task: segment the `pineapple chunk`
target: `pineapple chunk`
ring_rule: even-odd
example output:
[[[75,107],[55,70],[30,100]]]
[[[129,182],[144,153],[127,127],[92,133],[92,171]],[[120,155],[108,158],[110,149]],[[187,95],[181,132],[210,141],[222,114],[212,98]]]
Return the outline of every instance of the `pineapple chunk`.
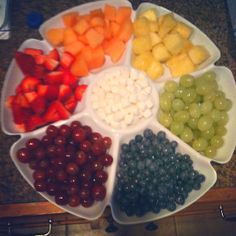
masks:
[[[198,45],[194,45],[188,52],[188,54],[192,62],[196,65],[198,65],[206,60],[210,56],[209,53],[204,46]]]
[[[184,38],[178,33],[171,33],[167,35],[163,40],[163,42],[166,47],[170,52],[173,55],[178,55],[176,54],[180,53],[184,46]]]
[[[193,46],[193,45],[188,39],[184,39],[184,44],[183,48],[181,52],[188,52]]]
[[[164,62],[168,60],[171,56],[171,55],[167,49],[163,44],[164,43],[161,43],[153,47],[152,52],[152,53],[154,57],[157,61]]]
[[[141,36],[134,38],[132,46],[133,51],[135,54],[139,54],[143,53],[147,51],[150,51],[152,47],[151,40],[148,34],[146,35],[148,36]]]
[[[196,68],[192,61],[191,60],[188,56],[187,53],[181,53],[181,54],[174,56],[166,62],[166,64],[169,68],[171,72],[172,76],[177,77],[181,76],[185,74],[188,74],[194,71]]]
[[[146,71],[148,67],[152,61],[153,60],[153,56],[152,56],[151,52],[144,52],[144,53],[137,55],[132,55],[132,60],[131,62],[133,67],[140,70]]]
[[[186,24],[182,22],[178,22],[174,29],[173,28],[173,32],[176,32],[180,34],[183,38],[188,39],[192,33],[193,31],[193,29],[189,26]]]
[[[164,37],[176,26],[177,22],[175,19],[173,14],[172,13],[168,13],[170,14],[167,14],[159,18],[159,34],[162,39]]]
[[[157,61],[154,58],[151,63],[149,65],[146,71],[147,75],[153,80],[154,80],[158,79],[162,74],[163,76],[164,70],[164,69],[161,63]]]
[[[161,38],[159,37],[158,33],[150,32],[149,34],[151,41],[151,43],[152,47],[161,42]]]
[[[151,8],[151,9],[146,10],[139,15],[139,17],[144,17],[148,19],[150,21],[157,21],[157,12],[155,8]]]
[[[147,19],[143,17],[136,19],[133,24],[133,31],[135,36],[144,36],[148,34],[149,32],[149,23],[148,19]]]
[[[153,22],[155,21],[150,21],[149,24],[149,28],[151,32],[153,32],[157,33],[159,29],[158,22],[157,21]]]

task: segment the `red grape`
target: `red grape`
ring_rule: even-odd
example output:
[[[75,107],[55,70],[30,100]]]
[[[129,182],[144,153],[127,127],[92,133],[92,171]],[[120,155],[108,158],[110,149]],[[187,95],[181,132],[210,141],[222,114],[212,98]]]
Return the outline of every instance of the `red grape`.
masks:
[[[48,183],[46,187],[46,191],[49,195],[53,196],[58,192],[59,188],[57,184],[53,183]]]
[[[104,199],[106,195],[106,188],[102,185],[95,185],[94,187],[93,185],[92,192],[92,196],[94,200],[100,201],[104,200]]]
[[[90,198],[90,190],[87,188],[81,188],[79,194],[80,198],[82,199],[86,199]]]
[[[79,166],[81,166],[85,164],[88,160],[88,158],[86,154],[82,151],[78,151],[75,156],[76,162]]]
[[[77,184],[78,185],[80,181],[79,182],[79,177],[77,176],[69,176],[68,178],[68,182],[71,184]]]
[[[102,162],[105,167],[106,167],[110,166],[113,162],[113,159],[111,155],[109,154],[105,154],[102,158]]]
[[[102,135],[100,133],[96,132],[92,132],[91,137],[92,142],[95,142],[99,140],[102,140]]]
[[[91,137],[92,131],[91,127],[87,125],[84,125],[83,128],[85,130],[86,134],[86,138],[89,139]]]
[[[58,145],[59,146],[63,146],[64,145],[66,141],[65,137],[61,136],[57,136],[54,140],[54,144]]]
[[[64,205],[68,204],[69,200],[69,198],[66,192],[65,191],[61,191],[61,192],[56,193],[55,198],[55,202],[59,205]]]
[[[47,146],[46,152],[49,157],[55,157],[57,154],[56,149],[56,145],[51,144]]]
[[[33,177],[36,181],[37,180],[41,181],[46,179],[46,171],[41,169],[38,169],[34,171],[33,173]]]
[[[85,131],[81,128],[77,128],[73,130],[72,137],[76,144],[77,143],[81,143],[84,139],[85,141],[86,135]]]
[[[66,138],[70,136],[71,132],[71,127],[68,127],[70,126],[63,124],[65,125],[61,125],[59,128],[59,134],[64,137]]]
[[[105,154],[106,150],[103,142],[99,141],[95,141],[92,145],[92,152],[95,156],[99,156],[100,155]]]
[[[40,140],[39,140],[35,138],[33,138],[29,139],[26,143],[26,147],[31,150],[33,150],[39,147],[40,145]]]
[[[91,146],[92,146],[90,142],[87,140],[85,140],[81,142],[80,147],[81,150],[87,153],[91,150]]]
[[[78,121],[74,121],[70,123],[72,124],[69,126],[73,129],[77,128],[82,126],[80,122]]]
[[[79,193],[79,188],[77,184],[69,184],[67,187],[67,193],[70,195],[74,195]]]
[[[79,171],[79,169],[76,163],[72,162],[69,162],[66,166],[66,172],[70,175],[77,175]]]
[[[60,169],[56,171],[56,177],[58,181],[62,182],[67,179],[67,174],[65,170],[61,169]]]
[[[103,167],[102,163],[100,161],[96,160],[92,162],[91,165],[91,169],[94,171],[101,170]]]
[[[106,173],[104,170],[97,170],[95,174],[95,178],[97,182],[101,183],[105,183],[107,181],[108,177],[107,171]]]
[[[48,135],[44,135],[41,140],[41,143],[46,146],[50,144],[52,144],[52,138]]]
[[[57,127],[53,125],[49,125],[46,130],[46,133],[49,137],[54,138],[58,135],[58,128]]]
[[[83,169],[82,171],[81,169],[80,177],[82,180],[83,181],[89,181],[90,180],[92,176],[90,171],[88,170]]]
[[[112,141],[110,137],[104,137],[103,140],[104,146],[105,144],[106,149],[109,149],[111,147]]]
[[[76,207],[80,205],[80,199],[78,195],[73,195],[69,197],[69,204],[68,202],[69,206],[74,207]]]
[[[37,160],[33,159],[29,161],[29,167],[34,170],[37,169],[38,169],[39,165],[37,164],[39,164]]]
[[[37,180],[34,182],[34,186],[37,191],[42,192],[46,191],[46,185],[45,181],[41,180]]]
[[[17,151],[16,155],[19,161],[23,163],[28,163],[30,160],[31,156],[29,150],[26,148],[22,148]]]
[[[48,168],[50,164],[49,160],[45,159],[41,160],[40,160],[38,164],[39,168],[45,169],[49,169]]]
[[[81,201],[81,205],[86,208],[88,208],[92,206],[94,202],[95,201],[91,198],[87,198],[89,199],[82,199]]]

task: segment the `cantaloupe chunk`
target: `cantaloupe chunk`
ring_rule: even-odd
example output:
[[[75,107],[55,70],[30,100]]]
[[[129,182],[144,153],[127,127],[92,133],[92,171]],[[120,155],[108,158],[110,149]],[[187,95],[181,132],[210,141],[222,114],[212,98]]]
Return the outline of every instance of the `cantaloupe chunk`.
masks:
[[[64,28],[53,28],[49,29],[46,33],[46,36],[45,34],[47,41],[48,39],[48,42],[54,46],[59,46],[63,43],[64,37]]]
[[[114,6],[107,4],[106,4],[104,8],[104,13],[105,19],[109,20],[110,21],[115,21],[117,12],[117,10]]]
[[[86,32],[85,36],[87,40],[89,45],[93,48],[95,48],[100,45],[102,44],[100,43],[102,43],[104,39],[104,35],[101,34],[96,31],[95,29],[91,28]]]
[[[64,51],[68,52],[73,55],[75,56],[83,49],[84,45],[84,44],[79,41],[76,41],[72,43],[67,45],[64,47]]]
[[[106,53],[110,56],[113,63],[115,63],[119,61],[123,54],[125,50],[125,43],[121,40],[117,38],[113,38],[112,41],[111,39],[106,50]]]
[[[85,34],[81,35],[78,35],[77,37],[78,41],[79,41],[84,44],[86,44],[84,45],[88,44],[88,42],[85,36]]]
[[[206,48],[204,46],[200,45],[194,45],[193,48],[192,46],[188,52],[188,55],[193,63],[196,65],[200,64],[210,57],[210,55]]]
[[[118,31],[119,33],[120,28],[120,24],[118,24],[118,23],[113,21],[113,22],[110,23],[112,35],[113,36],[117,35]]]
[[[91,16],[93,17],[97,16],[95,17],[104,17],[104,13],[103,13],[102,9],[94,9],[96,10],[91,10],[90,13]]]
[[[105,28],[101,26],[92,27],[95,29],[93,30],[96,30],[99,34],[103,34],[101,35],[105,36]]]
[[[70,68],[71,73],[76,76],[80,77],[87,76],[89,71],[88,68],[88,67],[85,60],[78,55],[75,60],[72,64]]]
[[[64,32],[64,37],[63,44],[66,45],[70,44],[76,41],[77,41],[77,35],[72,28],[66,28]]]
[[[86,61],[88,68],[88,69],[92,69],[93,68],[92,64],[93,66],[93,50],[90,48],[92,47],[86,46],[81,50],[80,56]]]
[[[105,54],[107,54],[107,49],[109,45],[109,40],[105,39],[102,44],[103,49]]]
[[[100,46],[92,50],[92,58],[91,65],[88,66],[92,69],[96,69],[101,67],[105,62],[105,58],[104,51],[102,47],[103,46]]]
[[[130,7],[126,6],[121,6],[123,7],[119,7],[117,11],[116,18],[116,22],[118,22],[120,24],[129,19],[130,19],[131,15],[132,12]]]
[[[79,19],[82,20],[82,19],[87,21],[88,22],[89,22],[92,16],[90,15],[92,14],[83,14],[85,15],[81,15]]]
[[[104,33],[105,40],[106,39],[111,39],[112,37],[112,33],[110,21],[106,20],[105,19]]]
[[[62,16],[62,18],[63,22],[66,27],[71,27],[75,25],[77,21],[78,13],[76,12],[71,12],[69,13],[68,13]]]
[[[75,32],[79,34],[80,35],[84,34],[90,27],[90,25],[86,19],[82,18],[83,19],[80,19],[74,27]]]
[[[104,26],[105,22],[103,18],[102,17],[94,16],[96,17],[92,17],[89,23],[90,23],[91,27],[100,26]]]
[[[116,37],[121,40],[125,42],[127,42],[130,38],[132,34],[133,30],[133,25],[130,19],[124,21],[123,22],[120,26],[119,32],[118,32]]]

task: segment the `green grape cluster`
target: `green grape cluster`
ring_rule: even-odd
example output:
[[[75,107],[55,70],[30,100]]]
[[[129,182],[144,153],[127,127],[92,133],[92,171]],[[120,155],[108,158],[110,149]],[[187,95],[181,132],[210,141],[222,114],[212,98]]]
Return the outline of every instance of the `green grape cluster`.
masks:
[[[160,110],[158,114],[159,123],[166,127],[174,134],[181,138],[185,142],[192,146],[197,151],[206,156],[211,158],[215,156],[218,148],[220,148],[224,143],[223,137],[227,131],[225,127],[229,119],[228,112],[232,106],[232,101],[226,97],[224,92],[219,89],[216,79],[216,74],[212,71],[207,71],[199,77],[195,77],[191,75],[185,75],[180,78],[179,84],[174,81],[167,81],[164,86],[164,91],[160,95]]]

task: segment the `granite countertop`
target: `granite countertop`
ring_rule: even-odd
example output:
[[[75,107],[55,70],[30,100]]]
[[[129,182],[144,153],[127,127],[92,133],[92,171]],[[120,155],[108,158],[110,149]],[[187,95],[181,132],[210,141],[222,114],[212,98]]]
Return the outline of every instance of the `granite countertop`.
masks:
[[[207,34],[218,47],[221,52],[221,57],[216,65],[223,65],[231,69],[235,77],[236,75],[236,63],[230,53],[235,48],[231,48],[230,26],[229,19],[227,12],[226,2],[223,0],[194,0],[190,1],[180,0],[168,0],[164,1],[158,0],[149,1],[173,11],[182,16],[194,24]],[[43,0],[39,1],[25,0],[12,0],[11,12],[12,30],[10,39],[5,41],[0,41],[0,56],[1,60],[0,67],[0,86],[2,88],[6,72],[15,52],[24,40],[31,38],[42,39],[38,32],[39,31],[28,28],[26,24],[26,15],[31,11],[37,11],[41,12],[46,20],[58,13],[79,4],[89,2],[82,0]],[[0,158],[0,204],[21,203],[42,201],[46,201],[29,186],[20,174],[14,165],[9,155],[10,146],[20,137],[4,135],[1,131],[0,136],[1,153]],[[213,188],[236,187],[236,156],[234,155],[230,162],[224,165],[212,164],[218,173],[218,180]],[[133,0],[132,3],[135,10],[142,1]]]

